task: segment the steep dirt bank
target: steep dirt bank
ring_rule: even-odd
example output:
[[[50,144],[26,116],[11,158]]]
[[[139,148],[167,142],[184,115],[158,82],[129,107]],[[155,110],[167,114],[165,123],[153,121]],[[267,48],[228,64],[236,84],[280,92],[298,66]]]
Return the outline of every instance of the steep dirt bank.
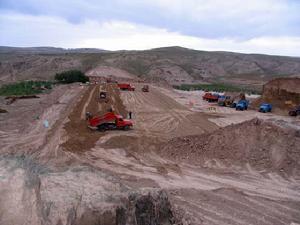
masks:
[[[268,83],[267,83],[263,85],[263,92],[261,98],[257,99],[257,101],[254,101],[253,105],[257,108],[259,104],[266,102],[272,104],[274,109],[272,110],[276,113],[279,113],[287,115],[287,112],[296,106],[300,105],[300,78],[280,78],[269,81]]]
[[[190,136],[178,138],[169,141],[167,145],[161,148],[160,154],[168,159],[172,158],[179,162],[184,161],[198,165],[204,166],[210,163],[222,163],[228,166],[232,166],[236,165],[245,167],[247,164],[259,171],[264,172],[268,172],[275,171],[300,176],[300,129],[285,128],[278,126],[273,123],[255,119],[253,120],[244,122],[240,124],[229,126],[211,133],[198,136]]]
[[[46,166],[38,164],[27,157],[11,157],[0,159],[0,190],[1,194],[0,199],[0,224],[7,225],[13,224],[34,225],[56,225],[60,224],[91,225],[99,224],[104,225],[142,225],[157,224],[170,225],[177,224],[172,212],[172,209],[166,193],[158,189],[152,189],[136,190],[133,192],[131,188],[122,184],[116,177],[111,176],[106,173],[86,167],[75,167],[59,172],[54,172]]]

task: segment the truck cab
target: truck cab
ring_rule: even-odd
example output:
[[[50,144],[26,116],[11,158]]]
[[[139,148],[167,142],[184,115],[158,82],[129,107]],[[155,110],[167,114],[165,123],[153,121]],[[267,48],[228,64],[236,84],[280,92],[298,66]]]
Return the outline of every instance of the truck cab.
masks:
[[[221,106],[230,106],[232,102],[231,101],[231,96],[221,95],[220,97],[219,95],[218,101],[218,105]]]
[[[292,116],[296,116],[300,115],[300,105],[298,106],[294,109],[290,111],[289,110],[289,115]]]
[[[240,100],[236,105],[236,110],[242,110],[240,111],[247,110],[248,109],[249,101],[245,100]]]
[[[131,121],[127,119],[125,119],[120,115],[116,115],[116,125],[118,129],[125,129],[125,130],[130,128],[133,125]]]
[[[267,112],[271,112],[272,110],[272,105],[267,103],[262,103],[264,104],[261,104],[259,108],[259,112],[266,113]]]

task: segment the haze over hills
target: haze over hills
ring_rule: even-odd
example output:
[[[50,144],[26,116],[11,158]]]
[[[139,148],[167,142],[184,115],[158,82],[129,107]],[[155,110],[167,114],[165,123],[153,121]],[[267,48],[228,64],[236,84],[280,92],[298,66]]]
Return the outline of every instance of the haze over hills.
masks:
[[[49,47],[45,46],[39,47],[14,47],[4,46],[0,46],[0,53],[2,54],[6,53],[4,54],[56,54],[75,53],[101,53],[107,51],[105,50],[94,48],[67,48],[69,49],[54,47]]]
[[[53,79],[56,72],[72,69],[79,69],[86,72],[99,66],[107,66],[121,69],[133,75],[151,82],[161,81],[171,84],[209,82],[227,82],[239,84],[259,86],[265,82],[276,77],[284,77],[299,76],[300,72],[300,57],[277,56],[254,54],[245,54],[229,52],[213,52],[193,50],[180,47],[169,47],[140,51],[107,51],[99,49],[67,49],[47,47],[20,48],[12,47],[0,47],[0,82],[3,83],[20,80],[33,79]]]

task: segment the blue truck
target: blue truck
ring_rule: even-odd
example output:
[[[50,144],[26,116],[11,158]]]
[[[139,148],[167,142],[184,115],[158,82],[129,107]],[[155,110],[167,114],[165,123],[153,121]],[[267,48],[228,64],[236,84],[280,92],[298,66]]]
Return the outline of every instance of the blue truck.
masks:
[[[268,103],[264,103],[262,104],[261,104],[259,108],[259,112],[265,113],[273,111],[272,110],[272,105]]]
[[[240,111],[247,110],[248,109],[249,101],[245,100],[240,100],[236,105],[236,110],[242,110]]]

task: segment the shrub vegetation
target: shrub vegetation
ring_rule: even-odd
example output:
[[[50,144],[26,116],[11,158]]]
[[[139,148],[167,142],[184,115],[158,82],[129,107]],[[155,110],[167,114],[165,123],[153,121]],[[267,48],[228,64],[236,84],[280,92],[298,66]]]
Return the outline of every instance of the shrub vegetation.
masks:
[[[212,84],[184,84],[172,86],[176,89],[187,91],[194,90],[214,91],[217,92],[241,92],[255,94],[260,94],[260,91],[247,87],[236,86],[228,84],[220,83],[214,83]]]
[[[71,71],[60,72],[62,73],[57,73],[55,76],[55,80],[56,80],[61,83],[69,83],[80,82],[84,83],[89,81],[89,79],[84,73],[79,70],[69,70]]]
[[[51,89],[53,83],[49,81],[21,81],[23,82],[19,82],[11,84],[4,85],[1,87],[0,88],[0,95],[4,96],[17,95],[29,95],[42,93],[44,89]]]

